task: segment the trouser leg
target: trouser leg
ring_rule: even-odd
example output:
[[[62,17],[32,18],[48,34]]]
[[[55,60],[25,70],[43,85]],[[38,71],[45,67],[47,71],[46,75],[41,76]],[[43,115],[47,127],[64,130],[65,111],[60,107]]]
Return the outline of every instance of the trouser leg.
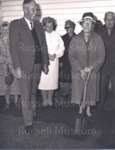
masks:
[[[24,77],[20,79],[19,78],[19,83],[21,95],[22,110],[24,122],[25,126],[31,126],[33,123],[33,113],[30,103],[30,99],[31,85],[31,79],[29,75],[28,77]]]
[[[32,77],[31,86],[31,106],[34,113],[35,113],[36,109],[36,105],[37,107],[36,102],[36,98],[38,86],[40,80],[41,70],[41,64],[34,64],[34,65],[31,77]]]
[[[112,90],[113,101],[114,109],[115,107],[115,76],[111,76],[111,80]]]
[[[107,98],[108,89],[109,83],[109,76],[105,76],[101,75],[100,86],[100,101],[98,106],[101,107],[103,107],[105,102]]]

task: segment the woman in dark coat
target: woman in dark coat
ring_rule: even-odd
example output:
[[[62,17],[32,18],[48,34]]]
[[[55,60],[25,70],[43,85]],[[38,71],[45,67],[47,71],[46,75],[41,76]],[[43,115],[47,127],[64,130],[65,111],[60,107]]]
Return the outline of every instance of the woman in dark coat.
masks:
[[[64,91],[64,96],[68,96],[70,94],[71,84],[71,79],[72,81],[71,76],[71,68],[68,56],[68,48],[72,38],[76,35],[74,31],[75,30],[75,26],[76,26],[74,22],[70,20],[67,20],[65,23],[65,27],[64,27],[67,33],[66,34],[62,36],[63,42],[64,40],[65,51],[63,57],[60,58],[60,81],[63,85],[64,89],[65,93]]]
[[[91,13],[84,13],[84,14],[80,23],[82,27],[82,31],[77,35],[74,37],[73,38],[70,44],[69,51],[69,59],[71,64],[72,70],[72,101],[80,106],[79,113],[82,113],[82,106],[81,104],[83,99],[84,85],[84,81],[87,76],[87,75],[91,70],[91,75],[88,83],[87,90],[85,105],[86,107],[86,114],[89,116],[91,116],[90,107],[96,105],[96,103],[99,99],[99,79],[100,69],[104,61],[105,55],[105,50],[103,41],[100,35],[99,35],[92,30],[93,28],[93,23],[95,22],[94,17],[95,16]]]

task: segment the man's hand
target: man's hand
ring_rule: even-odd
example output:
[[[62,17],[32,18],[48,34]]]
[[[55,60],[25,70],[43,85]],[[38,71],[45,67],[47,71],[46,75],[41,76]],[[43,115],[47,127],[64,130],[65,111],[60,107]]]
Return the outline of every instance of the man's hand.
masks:
[[[46,75],[47,74],[49,70],[48,69],[48,64],[44,64],[43,67],[43,71]]]
[[[61,61],[59,64],[60,67],[63,67],[63,63]]]
[[[16,78],[20,79],[22,76],[22,71],[20,67],[16,69],[15,68],[15,73],[14,74]]]
[[[56,54],[51,55],[50,53],[49,55],[49,59],[52,61],[54,61],[56,56]]]

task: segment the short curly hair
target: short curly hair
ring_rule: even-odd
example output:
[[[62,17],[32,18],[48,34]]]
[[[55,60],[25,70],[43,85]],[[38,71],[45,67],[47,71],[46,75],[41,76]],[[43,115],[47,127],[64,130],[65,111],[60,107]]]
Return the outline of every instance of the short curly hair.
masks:
[[[47,16],[49,17],[44,17],[42,20],[42,25],[45,26],[46,26],[47,23],[52,23],[53,25],[53,30],[55,30],[57,26],[57,23],[55,19],[51,17]]]
[[[9,29],[10,23],[7,21],[3,21],[0,26],[0,34],[1,36],[1,31],[4,27],[8,27]]]
[[[68,24],[75,30],[76,25],[73,21],[69,20],[67,20],[66,22],[65,20],[65,25]]]

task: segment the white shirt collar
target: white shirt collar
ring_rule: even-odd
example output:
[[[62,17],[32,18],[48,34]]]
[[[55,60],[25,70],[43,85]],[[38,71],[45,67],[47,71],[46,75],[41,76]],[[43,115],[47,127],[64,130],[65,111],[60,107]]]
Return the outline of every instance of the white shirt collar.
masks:
[[[28,25],[30,30],[32,30],[31,27],[30,21],[26,18],[24,16],[24,18],[26,21]]]

